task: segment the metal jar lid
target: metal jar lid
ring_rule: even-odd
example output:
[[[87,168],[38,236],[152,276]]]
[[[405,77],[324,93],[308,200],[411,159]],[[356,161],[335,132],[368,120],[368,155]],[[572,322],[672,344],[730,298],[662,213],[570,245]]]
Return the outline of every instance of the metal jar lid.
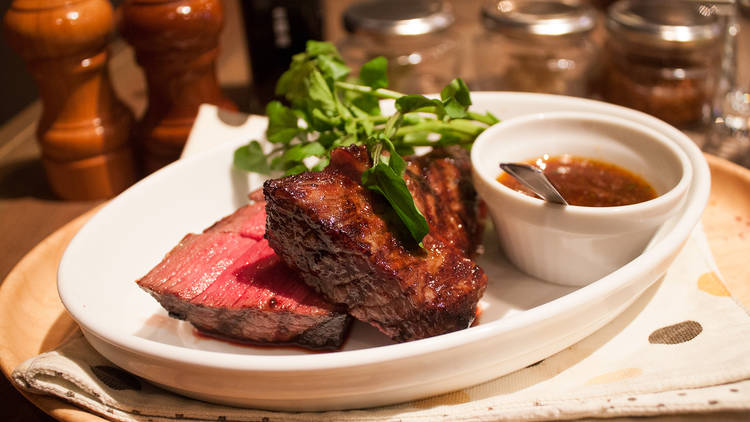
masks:
[[[621,0],[609,7],[607,19],[607,30],[618,39],[651,48],[674,49],[693,49],[711,46],[721,39],[723,32],[721,18],[711,4],[692,0]]]
[[[354,4],[345,11],[343,20],[345,28],[352,33],[362,32],[377,35],[421,35],[438,32],[447,28],[454,22],[454,17],[447,2],[440,0],[366,0]]]
[[[588,4],[580,1],[562,0],[496,0],[486,2],[481,11],[482,24],[488,29],[517,37],[542,37],[546,38],[585,34],[594,29],[596,13],[594,8]]]

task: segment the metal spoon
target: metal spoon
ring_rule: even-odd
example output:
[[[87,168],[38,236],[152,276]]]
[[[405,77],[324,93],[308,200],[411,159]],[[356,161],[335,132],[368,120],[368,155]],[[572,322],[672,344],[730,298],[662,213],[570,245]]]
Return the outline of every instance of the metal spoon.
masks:
[[[517,163],[500,163],[500,168],[509,174],[544,200],[553,203],[564,205],[569,205],[556,188],[551,183],[542,170],[532,165]]]

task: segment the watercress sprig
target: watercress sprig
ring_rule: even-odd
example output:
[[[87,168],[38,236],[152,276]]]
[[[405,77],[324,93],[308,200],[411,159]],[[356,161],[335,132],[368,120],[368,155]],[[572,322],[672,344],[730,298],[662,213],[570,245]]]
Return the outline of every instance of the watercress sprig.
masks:
[[[285,99],[288,105],[273,100],[265,107],[269,122],[266,135],[272,149],[264,151],[259,141],[254,140],[236,150],[234,156],[234,166],[247,171],[265,174],[276,172],[288,175],[310,170],[319,171],[328,165],[331,149],[351,145],[366,145],[373,164],[362,174],[362,185],[384,196],[417,243],[421,243],[429,228],[425,218],[417,208],[403,178],[406,166],[403,156],[413,154],[416,147],[458,145],[469,147],[478,134],[499,120],[490,113],[480,114],[467,110],[471,104],[469,89],[461,79],[455,79],[442,90],[439,99],[416,95],[408,95],[388,89],[387,60],[380,56],[361,66],[358,77],[351,77],[351,71],[332,44],[327,42],[308,41],[305,52],[294,55],[289,68],[278,81],[275,94]],[[395,100],[395,113],[389,116],[382,115],[379,102],[384,99]]]

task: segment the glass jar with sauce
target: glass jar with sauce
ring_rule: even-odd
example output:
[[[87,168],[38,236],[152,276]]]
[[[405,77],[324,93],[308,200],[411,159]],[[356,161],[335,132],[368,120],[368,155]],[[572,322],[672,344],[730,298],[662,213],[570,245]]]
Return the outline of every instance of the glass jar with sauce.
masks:
[[[457,76],[460,68],[459,45],[456,37],[451,35],[450,29],[454,21],[454,16],[448,3],[440,0],[413,0],[409,1],[393,0],[366,0],[355,3],[346,10],[343,17],[344,25],[350,36],[338,47],[347,64],[354,69],[358,69],[362,64],[378,56],[385,56],[388,60],[389,88],[404,93],[431,93],[440,92],[451,80]]]
[[[589,96],[597,71],[597,57],[598,49],[593,39],[596,20],[596,10],[587,3],[570,0],[494,0],[484,4],[481,15],[484,31],[477,43],[475,58],[477,88],[483,90],[504,90],[548,93],[581,96]]]
[[[646,112],[681,128],[695,127],[708,121],[711,113],[711,106],[719,79],[723,37],[723,27],[720,19],[710,7],[698,2],[682,0],[620,0],[609,8],[606,22],[607,30],[602,90],[602,95],[605,100]]]

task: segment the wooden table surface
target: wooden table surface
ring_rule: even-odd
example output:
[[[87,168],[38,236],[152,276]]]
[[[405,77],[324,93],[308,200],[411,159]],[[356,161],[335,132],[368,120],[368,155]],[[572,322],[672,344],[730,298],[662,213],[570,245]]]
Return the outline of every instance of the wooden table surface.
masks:
[[[4,280],[15,264],[40,241],[76,217],[97,205],[100,201],[75,202],[58,200],[54,198],[45,180],[36,143],[25,138],[14,142],[9,141],[0,146],[0,239],[0,280]],[[50,421],[54,420],[25,399],[4,377],[0,377],[0,420],[12,422],[29,421]]]
[[[35,122],[40,114],[41,106],[37,103],[0,128],[0,240],[0,280],[4,280],[15,264],[39,242],[76,217],[98,205],[103,201],[61,201],[54,197],[45,180],[34,135]],[[248,75],[246,50],[241,32],[241,21],[231,19],[240,15],[230,11],[222,40],[223,49],[219,61],[219,81],[242,105],[243,97],[247,92]],[[122,99],[139,115],[145,107],[145,90],[142,76],[136,67],[130,50],[122,44],[117,44],[111,66],[115,88]],[[54,420],[25,399],[4,377],[0,378],[0,421],[50,421]],[[750,47],[740,52],[740,72],[747,76],[750,71]],[[349,0],[328,0],[329,10],[340,11]],[[326,28],[327,37],[335,39],[341,36],[340,28]],[[237,8],[235,0],[226,2],[228,8]],[[750,31],[745,31],[744,37],[750,36]]]

